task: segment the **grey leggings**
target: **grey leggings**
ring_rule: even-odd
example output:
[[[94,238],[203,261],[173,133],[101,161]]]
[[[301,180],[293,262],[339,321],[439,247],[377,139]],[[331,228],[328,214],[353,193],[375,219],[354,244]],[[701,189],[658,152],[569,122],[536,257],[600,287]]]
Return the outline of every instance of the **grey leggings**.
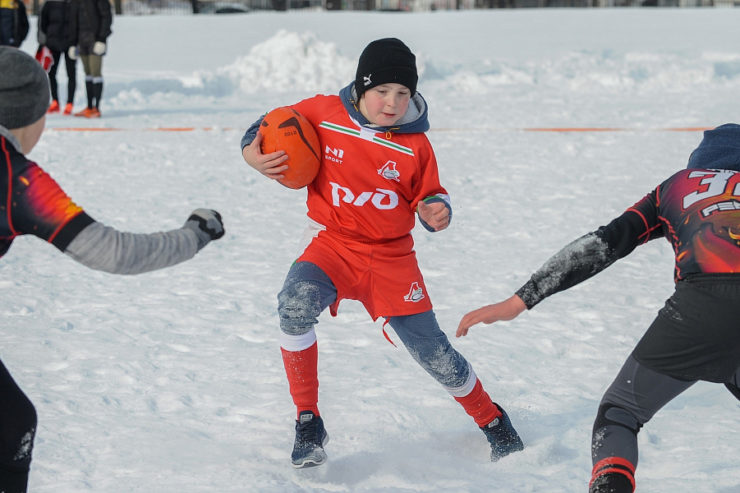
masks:
[[[603,396],[594,425],[592,439],[592,457],[593,465],[608,457],[620,457],[628,460],[637,467],[638,457],[637,434],[642,426],[650,420],[657,411],[696,382],[681,380],[654,371],[637,362],[631,355],[625,363],[614,381]],[[740,367],[725,386],[740,400]]]

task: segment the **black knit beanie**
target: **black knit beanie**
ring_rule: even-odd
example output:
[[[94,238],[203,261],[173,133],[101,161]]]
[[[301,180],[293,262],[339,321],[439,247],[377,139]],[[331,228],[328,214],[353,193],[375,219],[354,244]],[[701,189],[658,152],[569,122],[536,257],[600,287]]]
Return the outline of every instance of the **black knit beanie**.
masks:
[[[41,66],[33,57],[17,48],[5,46],[0,46],[0,105],[0,125],[8,129],[15,129],[27,126],[35,122],[45,115],[50,101],[50,93],[48,76]]]
[[[418,78],[414,54],[410,50],[403,42],[395,38],[383,38],[372,42],[365,48],[360,56],[356,73],[355,86],[358,100],[367,89],[386,83],[395,83],[402,84],[410,90],[412,97],[415,93]]]

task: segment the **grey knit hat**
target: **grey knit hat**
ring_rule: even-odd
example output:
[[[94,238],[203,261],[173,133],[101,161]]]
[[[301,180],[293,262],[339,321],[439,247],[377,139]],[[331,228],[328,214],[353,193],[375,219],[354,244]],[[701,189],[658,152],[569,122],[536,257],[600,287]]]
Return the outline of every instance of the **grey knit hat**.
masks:
[[[17,48],[6,46],[0,46],[0,125],[8,129],[15,129],[27,126],[35,122],[44,116],[49,106],[50,94],[48,75],[33,57]]]

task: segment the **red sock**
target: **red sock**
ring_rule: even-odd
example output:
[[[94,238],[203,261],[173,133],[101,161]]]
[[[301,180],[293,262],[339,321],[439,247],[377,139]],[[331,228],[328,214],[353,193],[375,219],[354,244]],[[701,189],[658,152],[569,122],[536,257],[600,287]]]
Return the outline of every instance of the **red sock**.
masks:
[[[589,489],[596,479],[603,475],[610,473],[623,475],[628,479],[632,486],[632,492],[635,488],[635,480],[634,476],[635,472],[635,467],[632,463],[625,459],[620,457],[608,457],[597,462],[592,469],[592,476],[589,485]]]
[[[317,344],[315,341],[311,346],[306,349],[299,351],[288,351],[282,348],[281,349],[285,369],[289,384],[290,392],[297,409],[297,415],[302,411],[309,410],[313,412],[316,416],[320,416],[317,405],[318,399],[318,387],[319,385],[317,373],[318,359],[318,349]]]
[[[471,416],[479,427],[483,427],[488,424],[496,418],[502,416],[502,414],[496,405],[492,401],[487,393],[483,388],[480,380],[476,378],[476,382],[472,391],[467,395],[463,397],[454,397],[456,401],[462,405],[467,414]]]

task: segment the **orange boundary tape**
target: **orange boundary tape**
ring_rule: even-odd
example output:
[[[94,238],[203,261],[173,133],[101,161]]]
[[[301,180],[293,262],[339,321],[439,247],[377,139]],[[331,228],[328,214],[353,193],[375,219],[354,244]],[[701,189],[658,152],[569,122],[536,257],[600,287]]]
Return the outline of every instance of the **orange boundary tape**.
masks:
[[[235,128],[225,127],[213,128],[215,127],[164,127],[142,128],[105,127],[47,127],[47,130],[54,131],[79,132],[106,132],[129,131],[143,131],[166,132],[188,132],[193,131],[232,130],[236,130]]]
[[[455,132],[472,131],[502,131],[509,130],[529,132],[542,132],[563,133],[586,132],[653,132],[657,131],[664,132],[698,132],[712,129],[716,127],[673,127],[651,128],[604,127],[526,127],[522,128],[433,128],[429,131]]]
[[[515,128],[492,128],[475,127],[471,128],[431,128],[431,132],[465,132],[488,131],[513,131],[563,133],[586,132],[643,132],[652,131],[675,132],[699,132],[711,129],[715,127],[681,127],[647,128],[643,129],[637,128],[609,127],[537,127]],[[245,130],[231,127],[163,127],[141,128],[106,127],[46,127],[50,131],[73,132],[108,132],[131,131],[164,132],[220,131]]]
[[[546,127],[540,128],[525,128],[522,130],[532,132],[619,132],[627,130],[623,128],[599,127],[554,127],[550,128]]]

